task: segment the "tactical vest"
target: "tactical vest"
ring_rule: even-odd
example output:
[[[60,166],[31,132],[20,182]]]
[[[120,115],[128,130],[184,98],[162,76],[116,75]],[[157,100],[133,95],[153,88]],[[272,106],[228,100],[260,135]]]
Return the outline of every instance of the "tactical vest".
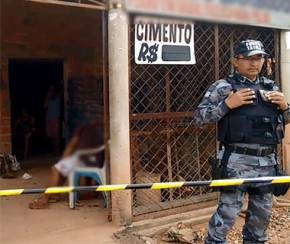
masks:
[[[226,79],[232,86],[234,92],[243,88],[250,88],[254,90],[256,97],[253,101],[253,104],[245,105],[230,110],[218,123],[218,140],[225,143],[252,143],[264,145],[275,145],[281,142],[281,141],[284,136],[284,123],[282,115],[277,106],[266,99],[260,94],[269,91],[273,91],[273,86],[265,85],[266,78],[262,77],[261,79],[265,79],[263,83],[255,84],[251,84],[247,81],[243,83],[228,76]]]

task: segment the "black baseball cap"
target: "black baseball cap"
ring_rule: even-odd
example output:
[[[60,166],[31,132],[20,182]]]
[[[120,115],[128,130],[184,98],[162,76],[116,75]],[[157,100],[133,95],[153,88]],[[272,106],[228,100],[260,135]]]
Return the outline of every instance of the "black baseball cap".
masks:
[[[262,43],[262,42],[255,40],[244,40],[237,44],[234,49],[234,55],[235,57],[241,54],[241,55],[246,56],[251,56],[259,54],[266,55],[266,56],[268,55],[265,51],[264,46]]]

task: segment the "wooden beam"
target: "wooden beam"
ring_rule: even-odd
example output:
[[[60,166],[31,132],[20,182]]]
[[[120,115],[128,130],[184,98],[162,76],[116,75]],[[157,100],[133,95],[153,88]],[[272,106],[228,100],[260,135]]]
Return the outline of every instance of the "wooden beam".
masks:
[[[91,2],[97,5],[104,6],[105,4],[97,0],[88,0],[86,1]]]
[[[134,113],[130,114],[130,119],[133,120],[151,119],[179,119],[187,117],[194,117],[194,112],[192,111],[188,111],[190,112],[170,112],[152,113]]]
[[[106,4],[101,5],[89,4],[81,3],[67,2],[59,0],[27,0],[25,1],[34,2],[50,4],[53,4],[67,6],[75,7],[79,7],[93,9],[102,10],[106,10],[108,9]],[[91,2],[95,2],[97,1],[93,1]]]

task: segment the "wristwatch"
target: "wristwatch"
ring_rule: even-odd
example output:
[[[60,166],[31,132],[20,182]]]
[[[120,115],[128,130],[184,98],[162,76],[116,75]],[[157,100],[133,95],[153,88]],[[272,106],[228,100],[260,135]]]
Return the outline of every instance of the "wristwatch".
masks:
[[[290,110],[290,106],[288,102],[288,106],[287,109],[283,110],[281,109],[279,110],[283,113],[289,110]]]

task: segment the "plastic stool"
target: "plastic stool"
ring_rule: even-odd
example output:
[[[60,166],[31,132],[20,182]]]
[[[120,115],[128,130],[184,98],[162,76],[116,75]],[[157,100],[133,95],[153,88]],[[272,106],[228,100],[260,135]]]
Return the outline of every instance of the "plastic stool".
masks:
[[[105,163],[103,167],[104,168],[90,167],[79,167],[74,170],[75,171],[71,173],[69,177],[69,186],[73,187],[78,186],[80,177],[84,176],[85,177],[90,177],[94,179],[99,185],[103,185],[103,182],[106,183],[106,170]],[[77,192],[70,192],[69,195],[69,202],[70,208],[75,208],[76,204],[77,196]],[[102,194],[104,202],[104,207],[107,207],[107,195],[105,191],[102,191]]]

